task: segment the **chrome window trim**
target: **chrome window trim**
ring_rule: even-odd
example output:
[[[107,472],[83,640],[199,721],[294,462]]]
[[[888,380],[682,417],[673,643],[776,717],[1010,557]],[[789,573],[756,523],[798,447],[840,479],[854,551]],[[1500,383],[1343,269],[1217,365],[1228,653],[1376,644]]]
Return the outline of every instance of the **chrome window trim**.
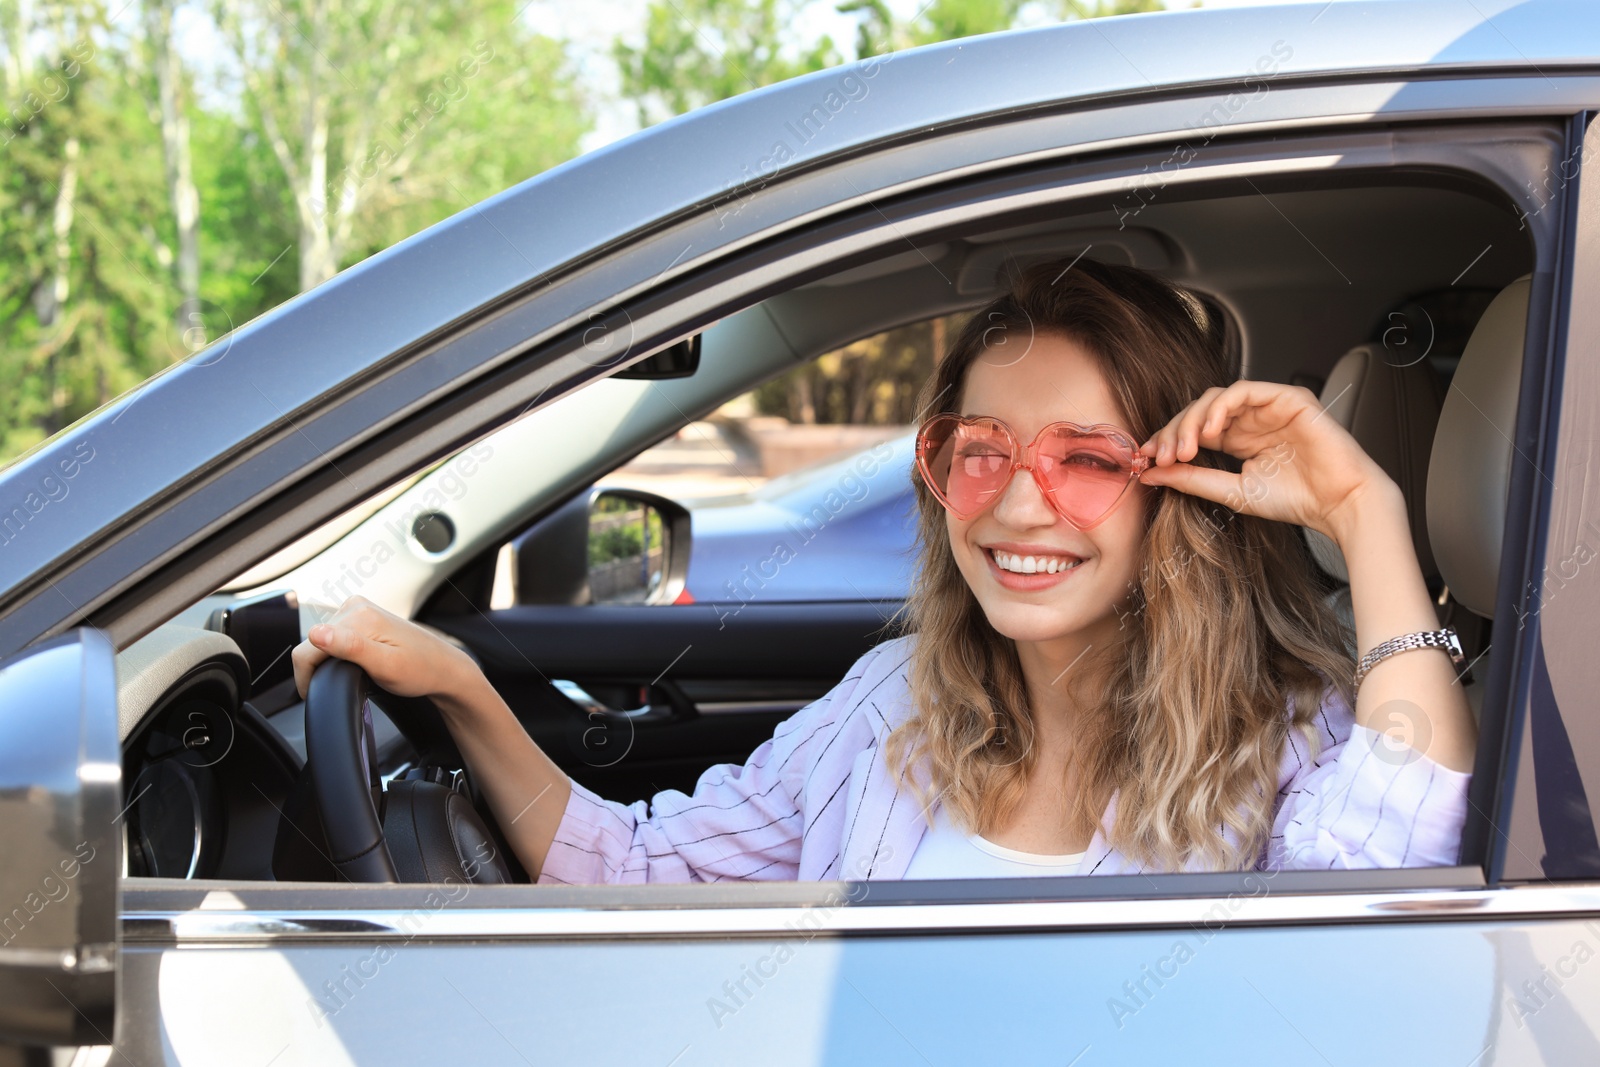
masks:
[[[1600,883],[1531,885],[1507,889],[1301,894],[1224,895],[1182,898],[853,906],[851,893],[870,894],[870,883],[839,883],[832,897],[836,905],[643,909],[451,907],[447,898],[437,908],[230,910],[223,908],[126,912],[121,920],[125,945],[194,947],[407,940],[445,943],[489,939],[523,941],[613,940],[642,938],[762,938],[799,931],[836,936],[1093,931],[1142,928],[1247,927],[1451,919],[1493,920],[1600,915]]]

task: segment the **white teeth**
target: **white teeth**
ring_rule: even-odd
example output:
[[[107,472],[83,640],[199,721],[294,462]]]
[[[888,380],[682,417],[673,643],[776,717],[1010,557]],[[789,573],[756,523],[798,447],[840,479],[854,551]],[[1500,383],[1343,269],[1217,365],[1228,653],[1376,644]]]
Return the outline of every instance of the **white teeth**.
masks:
[[[1063,557],[1039,556],[1025,556],[996,550],[992,554],[998,566],[1003,570],[1015,573],[1031,574],[1036,573],[1059,573],[1075,567],[1082,561]]]

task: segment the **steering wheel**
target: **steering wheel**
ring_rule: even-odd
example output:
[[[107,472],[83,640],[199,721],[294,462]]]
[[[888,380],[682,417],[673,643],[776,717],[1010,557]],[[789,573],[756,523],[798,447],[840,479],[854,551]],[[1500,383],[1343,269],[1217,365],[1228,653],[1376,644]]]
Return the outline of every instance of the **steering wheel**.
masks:
[[[348,661],[329,658],[312,673],[305,704],[306,744],[312,791],[321,814],[331,862],[342,875],[353,882],[465,882],[487,884],[512,882],[511,873],[487,827],[467,796],[451,786],[425,778],[391,780],[383,790],[371,741],[371,720],[367,699],[370,683],[363,669]]]

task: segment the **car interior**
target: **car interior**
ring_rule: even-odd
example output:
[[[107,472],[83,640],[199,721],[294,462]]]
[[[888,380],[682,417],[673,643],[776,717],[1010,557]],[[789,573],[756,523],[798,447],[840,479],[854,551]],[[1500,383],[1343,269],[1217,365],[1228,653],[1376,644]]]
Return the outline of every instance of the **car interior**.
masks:
[[[1404,490],[1419,557],[1444,619],[1459,629],[1469,664],[1489,649],[1535,246],[1511,200],[1487,180],[1456,171],[1306,172],[1177,187],[1108,205],[1104,198],[968,223],[858,262],[835,265],[733,312],[698,333],[695,371],[688,376],[602,379],[484,437],[501,463],[464,478],[465,493],[424,508],[417,501],[452,470],[440,463],[307,537],[308,548],[209,597],[122,652],[119,663],[130,876],[331,881],[351,876],[332,860],[306,753],[316,733],[290,679],[287,655],[311,609],[359,591],[406,612],[470,651],[536,741],[576,780],[611,800],[632,801],[692,785],[713,764],[742,761],[792,711],[827,690],[870,646],[898,632],[897,604],[840,599],[747,605],[724,625],[713,603],[587,603],[584,553],[595,481],[705,412],[802,363],[884,330],[976,308],[999,292],[1010,273],[1038,262],[1085,256],[1151,270],[1199,296],[1241,376],[1309,386]],[[423,702],[352,689],[342,698],[367,712],[341,743],[358,785],[388,784],[376,805],[403,881],[525,881],[434,711]],[[451,840],[454,828],[471,823],[473,808],[504,861],[474,865]],[[1308,533],[1332,602],[1349,613],[1344,566],[1332,544]],[[668,569],[681,568],[695,529],[660,500]],[[423,547],[367,566],[360,561],[386,524]],[[544,463],[518,465],[537,432]],[[1464,681],[1476,712],[1482,700],[1470,670]]]

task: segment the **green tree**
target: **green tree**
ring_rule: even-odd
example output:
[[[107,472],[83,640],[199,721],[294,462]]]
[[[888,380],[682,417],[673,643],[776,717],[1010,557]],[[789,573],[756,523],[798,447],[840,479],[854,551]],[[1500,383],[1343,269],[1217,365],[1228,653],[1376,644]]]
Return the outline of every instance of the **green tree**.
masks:
[[[348,262],[366,257],[488,197],[574,157],[593,121],[581,89],[572,79],[563,45],[549,37],[519,32],[486,39],[494,49],[471,79],[464,79],[451,98],[443,81],[430,88],[435,106],[443,95],[443,110],[414,133],[402,120],[389,126],[395,164],[371,166],[383,158],[381,152],[369,161],[371,187],[346,252]],[[414,103],[427,113],[429,94],[424,92]]]
[[[171,250],[149,221],[166,217],[160,139],[128,134],[149,128],[138,73],[125,48],[112,47],[100,7],[52,7],[42,21],[31,22],[18,5],[6,5],[3,20],[8,46],[7,111],[0,125],[0,242],[6,268],[0,272],[0,455],[10,456],[33,445],[112,398],[170,360],[163,353],[173,341],[169,318],[177,308],[170,274]]]
[[[634,99],[642,126],[754,89],[839,63],[842,58],[828,36],[810,42],[793,41],[790,31],[803,4],[802,0],[654,0],[647,11],[644,44],[636,48],[620,41],[613,47],[625,96]]]
[[[432,4],[386,0],[218,0],[211,9],[235,53],[250,121],[277,160],[295,208],[299,287],[307,289],[331,277],[340,267],[409,233],[421,218],[430,223],[487,195],[486,182],[521,178],[575,153],[578,138],[587,128],[560,47],[524,29],[515,17],[522,6],[510,0],[447,0]],[[432,205],[412,212],[420,200]]]
[[[906,28],[907,44],[918,45],[932,43],[1005,30],[1013,26],[1022,5],[1020,0],[933,0]]]
[[[293,297],[299,291],[297,259],[294,250],[298,235],[294,200],[273,152],[254,129],[227,112],[199,111],[193,116],[192,132],[195,178],[203,204],[200,240],[205,253],[200,295],[216,334],[235,328]]]
[[[963,313],[896,328],[855,342],[794,369],[754,390],[756,408],[761,414],[782,415],[793,422],[880,425],[896,425],[910,422],[914,415],[916,398],[923,382],[931,377],[948,338],[958,331],[969,316]]]
[[[197,350],[206,342],[206,329],[199,296],[201,267],[199,246],[200,204],[193,174],[190,104],[191,87],[178,50],[174,32],[175,0],[144,0],[145,44],[149,51],[147,62],[154,72],[151,113],[151,120],[160,130],[176,252],[174,263],[175,278],[182,298],[174,325],[188,340],[188,347]]]
[[[183,327],[200,307],[207,340],[243,324],[341,268],[575,154],[591,113],[561,45],[521,24],[519,0],[143,0],[128,18],[109,19],[105,0],[0,1],[0,433],[2,463],[193,350]],[[829,37],[806,38],[795,29],[806,0],[652,0],[642,46],[616,45],[623,86],[645,123],[827,66],[844,58]],[[939,346],[940,326],[914,327],[863,343],[763,391],[770,408],[821,421],[903,420],[911,386]],[[847,0],[839,9],[857,15],[856,56],[1008,27],[1017,17],[1018,0],[938,0],[909,21],[896,20],[884,0]],[[236,66],[206,95],[173,42],[182,16],[210,13],[235,53]],[[1062,19],[1156,9],[1158,0],[1049,0]]]
[[[923,8],[908,22],[897,22],[885,0],[845,0],[836,7],[839,12],[857,16],[856,52],[858,57],[880,55],[898,49],[1005,30],[1013,27],[1026,4],[1024,0],[934,0]],[[1061,21],[1160,11],[1167,9],[1161,0],[1047,0],[1043,6],[1046,13]]]
[[[350,0],[146,0],[125,19],[108,21],[103,0],[0,0],[0,327],[0,464],[228,330],[240,326],[338,269],[574,155],[590,121],[561,45],[518,25],[519,0],[448,0],[438,5]],[[186,17],[213,13],[243,58],[210,95],[199,91],[171,32],[181,5]],[[187,330],[199,307],[204,337]]]
[[[1091,2],[1084,0],[1055,0],[1058,13],[1063,20],[1091,18],[1157,12],[1168,9],[1162,0],[1095,0]],[[1198,0],[1194,0],[1193,6],[1199,6]]]

